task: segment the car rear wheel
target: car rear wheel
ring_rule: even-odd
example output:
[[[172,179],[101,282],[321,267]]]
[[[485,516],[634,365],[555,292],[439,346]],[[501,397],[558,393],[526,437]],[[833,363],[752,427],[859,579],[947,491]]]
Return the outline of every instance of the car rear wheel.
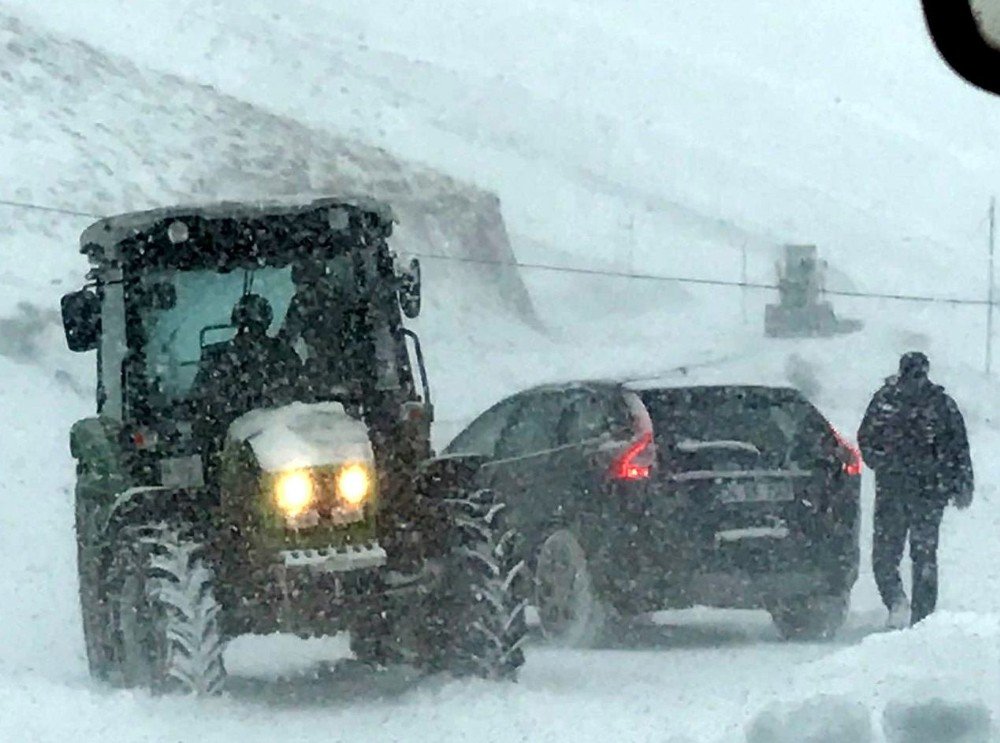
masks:
[[[553,643],[573,647],[590,647],[603,641],[609,616],[609,609],[596,592],[586,553],[573,533],[567,529],[560,529],[548,536],[539,548],[535,570],[535,603],[544,636]]]
[[[769,610],[775,625],[782,637],[787,640],[824,640],[833,638],[845,622],[849,606],[849,595],[845,593],[832,595],[800,596],[776,602]]]

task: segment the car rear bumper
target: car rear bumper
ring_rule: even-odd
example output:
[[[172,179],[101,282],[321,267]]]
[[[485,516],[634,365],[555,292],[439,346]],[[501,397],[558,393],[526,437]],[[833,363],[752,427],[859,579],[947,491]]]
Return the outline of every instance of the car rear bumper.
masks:
[[[600,592],[615,605],[627,613],[701,605],[731,608],[763,608],[771,601],[794,596],[823,594],[836,595],[849,591],[857,578],[857,554],[849,549],[839,553],[826,552],[822,557],[802,548],[800,558],[781,563],[779,559],[761,560],[758,555],[733,560],[731,555],[707,554],[697,562],[656,554],[628,552],[612,555],[606,552],[593,562],[594,578]]]
[[[767,608],[776,602],[792,597],[808,595],[842,595],[847,589],[836,580],[832,581],[827,573],[818,570],[810,571],[795,571],[752,575],[744,573],[705,573],[695,574],[687,587],[682,606],[698,605],[724,608],[745,609]]]
[[[859,562],[859,522],[856,509],[839,514],[835,520],[821,515],[805,524],[758,520],[740,524],[715,522],[678,504],[664,509],[623,509],[603,516],[582,530],[581,536],[598,588],[607,599],[627,613],[699,605],[733,608],[762,608],[772,601],[798,595],[839,594],[849,591],[857,579]],[[644,496],[635,491],[633,504]]]

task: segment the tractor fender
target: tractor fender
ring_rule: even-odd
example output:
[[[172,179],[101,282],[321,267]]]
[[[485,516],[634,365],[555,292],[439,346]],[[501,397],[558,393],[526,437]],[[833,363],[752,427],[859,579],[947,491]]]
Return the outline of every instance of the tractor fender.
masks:
[[[215,503],[207,489],[201,488],[180,489],[161,486],[141,486],[127,489],[117,496],[108,512],[103,530],[106,543],[111,543],[122,528],[145,524],[164,523],[182,525],[187,529],[193,528],[198,535],[207,533]]]

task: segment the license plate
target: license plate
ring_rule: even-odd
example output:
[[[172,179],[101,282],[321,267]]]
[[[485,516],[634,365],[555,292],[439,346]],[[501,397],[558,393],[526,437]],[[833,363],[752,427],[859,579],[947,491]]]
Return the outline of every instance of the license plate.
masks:
[[[732,481],[724,485],[718,497],[719,502],[724,503],[788,502],[794,500],[794,495],[792,484],[786,481]]]

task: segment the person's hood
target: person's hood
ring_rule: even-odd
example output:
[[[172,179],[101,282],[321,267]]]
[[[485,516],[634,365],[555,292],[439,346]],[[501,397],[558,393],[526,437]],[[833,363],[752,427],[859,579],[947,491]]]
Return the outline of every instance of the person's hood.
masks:
[[[887,385],[898,394],[908,397],[913,396],[932,394],[940,394],[944,392],[943,387],[932,382],[928,377],[904,378],[897,374],[887,379]]]

